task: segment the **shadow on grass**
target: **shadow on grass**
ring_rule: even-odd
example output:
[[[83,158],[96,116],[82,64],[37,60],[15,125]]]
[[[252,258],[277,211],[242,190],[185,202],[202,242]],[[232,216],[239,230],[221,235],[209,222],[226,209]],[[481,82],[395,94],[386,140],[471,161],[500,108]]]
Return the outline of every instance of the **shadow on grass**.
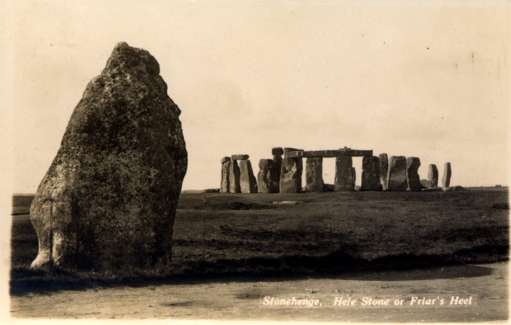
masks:
[[[74,272],[55,270],[48,272],[31,270],[26,268],[16,268],[11,271],[10,294],[18,296],[34,293],[41,294],[66,290],[77,290],[125,286],[136,287],[163,284],[192,284],[197,283],[267,281],[288,281],[309,278],[332,278],[368,281],[388,281],[445,279],[463,277],[478,277],[491,274],[492,268],[472,265],[466,263],[488,263],[508,260],[508,247],[483,246],[468,250],[463,250],[451,255],[419,256],[408,255],[390,256],[370,261],[353,258],[347,254],[336,253],[321,257],[289,256],[277,258],[254,258],[235,260],[202,261],[190,262],[178,267],[173,264],[164,270],[134,272],[126,275],[116,276],[98,273]]]

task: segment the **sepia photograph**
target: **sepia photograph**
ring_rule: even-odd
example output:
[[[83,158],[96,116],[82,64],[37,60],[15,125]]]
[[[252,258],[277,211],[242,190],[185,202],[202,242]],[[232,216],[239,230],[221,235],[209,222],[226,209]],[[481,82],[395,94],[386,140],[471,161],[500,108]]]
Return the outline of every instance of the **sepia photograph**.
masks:
[[[175,320],[342,323],[460,323],[508,321],[509,196],[511,73],[511,7],[509,1],[462,1],[204,0],[104,1],[25,0],[3,2],[1,87],[5,98],[1,121],[4,171],[1,249],[4,317],[8,322],[42,320]]]

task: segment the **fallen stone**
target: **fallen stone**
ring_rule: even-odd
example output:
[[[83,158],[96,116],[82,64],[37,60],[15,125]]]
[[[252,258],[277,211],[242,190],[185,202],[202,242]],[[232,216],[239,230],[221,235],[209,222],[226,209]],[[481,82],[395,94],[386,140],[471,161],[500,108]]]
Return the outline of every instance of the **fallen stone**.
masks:
[[[336,165],[335,182],[334,187],[335,185],[335,191],[353,191],[355,188],[355,181],[356,179],[355,170],[352,166],[352,156],[341,156],[336,158]]]
[[[224,193],[228,193],[229,191],[229,181],[230,177],[229,174],[231,162],[231,158],[229,157],[223,157],[221,161],[221,181],[220,192]]]
[[[392,191],[406,191],[408,187],[406,173],[407,164],[405,156],[391,156],[389,162],[389,166],[387,180],[387,190]]]
[[[446,162],[444,165],[444,170],[442,180],[442,188],[445,190],[449,188],[450,186],[450,182],[452,173],[451,166],[450,162]]]
[[[160,75],[159,63],[147,50],[130,47],[127,43],[119,43],[114,49],[102,72],[88,84],[82,98],[74,109],[57,153],[49,169],[40,184],[30,210],[31,220],[38,237],[38,254],[30,266],[35,269],[55,267],[59,268],[117,272],[124,269],[147,268],[170,260],[173,225],[177,203],[187,166],[187,153],[179,119],[180,109],[167,95],[167,85]]]
[[[426,187],[433,188],[437,188],[438,186],[438,170],[436,165],[434,164],[430,164],[428,167],[428,186]]]
[[[383,190],[387,190],[388,180],[387,181],[388,173],[388,168],[389,164],[388,157],[386,153],[382,153],[379,155],[380,165],[380,181]]]
[[[249,155],[247,154],[235,154],[231,156],[231,159],[234,160],[245,160],[249,159]]]
[[[418,169],[420,166],[420,159],[417,157],[407,157],[406,160],[406,168],[407,186],[409,191],[420,191],[422,187],[418,173]]]
[[[257,193],[258,189],[257,188],[257,182],[255,177],[253,171],[250,160],[239,160],[240,178],[240,187],[241,193]]]
[[[365,156],[362,161],[362,170],[361,191],[381,191],[382,187],[380,183],[380,162],[379,157],[373,156]]]
[[[323,192],[324,183],[322,174],[323,170],[323,158],[320,157],[316,158],[306,158],[306,185],[305,190],[309,192]]]

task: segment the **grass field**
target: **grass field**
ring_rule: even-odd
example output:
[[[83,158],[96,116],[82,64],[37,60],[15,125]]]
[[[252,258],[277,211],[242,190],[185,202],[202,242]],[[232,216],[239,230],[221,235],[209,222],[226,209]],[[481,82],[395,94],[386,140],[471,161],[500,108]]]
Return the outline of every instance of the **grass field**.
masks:
[[[360,270],[401,269],[460,263],[483,263],[508,260],[508,195],[507,190],[477,190],[454,192],[378,192],[275,194],[227,194],[215,193],[181,194],[174,229],[173,263],[165,269],[148,270],[116,276],[104,274],[58,273],[49,274],[27,269],[37,251],[37,240],[27,214],[19,214],[13,217],[11,293],[15,295],[74,287],[79,288],[129,282],[173,281],[182,278],[200,279],[222,277],[324,275]],[[15,211],[26,211],[28,199],[14,199]],[[295,201],[295,204],[275,204],[282,201]]]

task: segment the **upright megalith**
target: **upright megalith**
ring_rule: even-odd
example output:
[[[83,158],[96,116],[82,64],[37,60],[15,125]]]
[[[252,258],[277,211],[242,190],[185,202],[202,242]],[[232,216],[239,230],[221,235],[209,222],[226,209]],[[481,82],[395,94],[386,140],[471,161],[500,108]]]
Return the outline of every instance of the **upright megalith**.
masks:
[[[240,178],[240,169],[237,160],[234,160],[231,158],[230,166],[229,171],[229,192],[232,193],[241,193]]]
[[[380,161],[379,157],[373,156],[364,156],[362,162],[362,173],[361,188],[359,188],[363,191],[381,191],[382,187],[380,180]]]
[[[303,165],[302,158],[292,158],[284,157],[281,163],[280,180],[279,184],[279,188],[281,193],[296,193],[301,192],[302,182]],[[294,151],[299,150],[292,148],[284,148],[284,152]]]
[[[245,159],[239,161],[240,179],[240,189],[241,193],[257,193],[257,184],[256,179],[254,175],[250,160]]]
[[[434,164],[429,164],[428,169],[428,178],[427,180],[428,188],[434,189],[438,187],[438,170],[436,165]]]
[[[335,191],[354,191],[355,187],[355,183],[356,177],[351,156],[340,156],[336,158],[336,162],[335,181],[334,185]]]
[[[389,163],[388,159],[388,155],[386,153],[382,153],[379,155],[380,169],[380,181],[383,190],[387,190],[388,180],[387,181]]]
[[[125,43],[119,43],[114,49],[102,72],[88,84],[82,98],[73,111],[57,154],[39,186],[30,210],[31,220],[37,234],[39,247],[37,256],[31,264],[32,268],[58,267],[73,269],[119,272],[124,269],[149,267],[170,260],[172,232],[177,203],[187,166],[187,152],[179,118],[180,110],[167,94],[167,85],[159,74],[159,64],[153,56],[145,50],[132,47]]]
[[[387,190],[392,191],[406,191],[408,187],[407,179],[406,175],[407,163],[405,156],[391,156],[389,162],[389,166],[387,178]]]
[[[446,162],[444,165],[444,167],[442,179],[442,185],[441,183],[442,189],[446,190],[449,189],[450,185],[451,176],[452,176],[451,164],[450,162]]]
[[[282,161],[282,156],[284,152],[282,147],[275,147],[273,148],[272,149],[272,153],[273,159],[271,178],[272,176],[272,182],[276,193],[280,192],[280,177]]]
[[[420,181],[420,178],[418,174],[418,170],[420,166],[420,159],[417,157],[407,157],[406,160],[406,169],[407,185],[407,189],[410,191],[419,191],[422,189],[422,185]]]
[[[221,161],[221,181],[220,192],[224,193],[228,193],[229,191],[229,175],[231,162],[231,158],[229,157],[223,157]]]
[[[272,182],[271,173],[272,169],[273,161],[272,159],[260,159],[259,162],[259,171],[257,175],[257,184],[258,192],[261,193],[273,193],[272,188]]]
[[[323,157],[310,157],[306,159],[306,191],[311,192],[322,192],[324,187],[324,183],[322,174],[323,170]]]

